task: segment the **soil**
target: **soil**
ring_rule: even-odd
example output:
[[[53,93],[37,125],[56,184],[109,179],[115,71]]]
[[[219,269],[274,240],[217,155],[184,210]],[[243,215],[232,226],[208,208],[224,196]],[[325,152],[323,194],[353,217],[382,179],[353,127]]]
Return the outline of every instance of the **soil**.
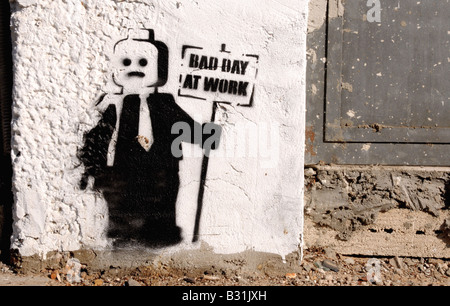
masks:
[[[165,268],[141,267],[128,271],[115,271],[115,275],[109,271],[89,271],[86,267],[82,267],[79,272],[79,281],[69,281],[70,279],[64,270],[45,270],[40,273],[31,275],[23,275],[14,271],[10,266],[0,263],[0,286],[450,286],[450,259],[417,258],[344,256],[329,249],[312,249],[304,251],[301,266],[294,272],[283,272],[257,268],[254,272],[241,275],[235,271],[222,271],[213,269],[201,272],[184,271]]]

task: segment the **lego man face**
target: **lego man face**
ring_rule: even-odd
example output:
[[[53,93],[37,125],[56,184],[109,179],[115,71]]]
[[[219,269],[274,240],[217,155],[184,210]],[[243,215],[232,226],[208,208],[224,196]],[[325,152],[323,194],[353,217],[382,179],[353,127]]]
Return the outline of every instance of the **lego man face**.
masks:
[[[115,46],[113,63],[114,69],[114,81],[126,91],[131,92],[135,92],[142,88],[155,86],[158,82],[158,50],[153,44],[147,41],[140,41],[131,39],[127,39],[120,42]]]

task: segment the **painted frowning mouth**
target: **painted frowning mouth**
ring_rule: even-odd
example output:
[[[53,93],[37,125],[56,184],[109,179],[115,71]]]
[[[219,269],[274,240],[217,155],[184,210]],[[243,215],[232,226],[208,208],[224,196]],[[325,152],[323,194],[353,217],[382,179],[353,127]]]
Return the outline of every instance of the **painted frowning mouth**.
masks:
[[[130,72],[128,74],[129,77],[137,77],[144,78],[145,76],[146,75],[142,72],[134,71]]]

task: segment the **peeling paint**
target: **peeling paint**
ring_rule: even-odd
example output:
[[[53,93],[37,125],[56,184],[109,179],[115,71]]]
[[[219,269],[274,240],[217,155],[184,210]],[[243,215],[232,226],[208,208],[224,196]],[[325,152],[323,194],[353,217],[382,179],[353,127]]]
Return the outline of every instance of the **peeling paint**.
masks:
[[[313,1],[309,1],[309,11],[308,28],[308,32],[312,32],[321,28],[325,22],[326,18],[327,6],[327,0],[317,0]]]
[[[353,92],[353,88],[352,84],[344,82],[341,85],[342,88],[350,92]]]
[[[370,150],[371,144],[363,144],[362,149],[360,150],[367,152]]]
[[[356,113],[354,112],[356,111],[350,110],[346,113],[347,115],[348,116],[352,118],[355,117]]]
[[[329,3],[329,17],[331,18],[335,18],[344,16],[344,6],[342,2],[342,0],[330,0]]]

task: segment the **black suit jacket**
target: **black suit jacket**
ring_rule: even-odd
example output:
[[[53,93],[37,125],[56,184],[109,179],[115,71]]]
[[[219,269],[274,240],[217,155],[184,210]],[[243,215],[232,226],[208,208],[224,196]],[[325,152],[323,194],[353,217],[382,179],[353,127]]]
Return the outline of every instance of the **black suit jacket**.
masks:
[[[150,112],[150,117],[152,126],[153,142],[149,152],[145,151],[135,138],[138,134],[138,128],[140,101],[139,95],[129,95],[124,98],[122,112],[120,120],[119,133],[115,150],[114,168],[124,166],[128,169],[137,167],[145,167],[146,162],[158,165],[161,167],[178,167],[178,162],[183,156],[174,154],[172,146],[175,140],[179,135],[173,133],[172,128],[177,122],[183,122],[191,131],[186,131],[190,137],[187,137],[183,140],[202,145],[203,141],[203,136],[195,137],[194,131],[200,132],[202,127],[199,123],[195,122],[189,115],[176,104],[172,95],[168,94],[155,93],[148,96],[147,102]]]
[[[202,145],[207,138],[212,135],[201,132],[201,137],[195,137],[194,131],[202,131],[202,125],[195,121],[182,109],[175,102],[172,94],[155,93],[148,96],[147,101],[149,107],[154,141],[149,152],[145,151],[135,138],[138,134],[138,122],[134,122],[139,113],[140,99],[139,95],[129,95],[124,97],[123,106],[119,127],[119,134],[115,149],[114,168],[121,172],[127,172],[139,170],[146,167],[148,163],[168,168],[178,168],[178,163],[182,156],[174,156],[171,151],[173,142],[180,134],[172,134],[172,126],[178,122],[185,122],[191,129],[191,136],[183,140]],[[107,158],[108,148],[117,122],[116,107],[112,103],[103,113],[99,123],[89,132],[85,136],[83,148],[79,151],[79,158],[85,166],[84,180],[89,176],[97,177],[103,173],[107,167]],[[125,106],[131,104],[131,109]]]

